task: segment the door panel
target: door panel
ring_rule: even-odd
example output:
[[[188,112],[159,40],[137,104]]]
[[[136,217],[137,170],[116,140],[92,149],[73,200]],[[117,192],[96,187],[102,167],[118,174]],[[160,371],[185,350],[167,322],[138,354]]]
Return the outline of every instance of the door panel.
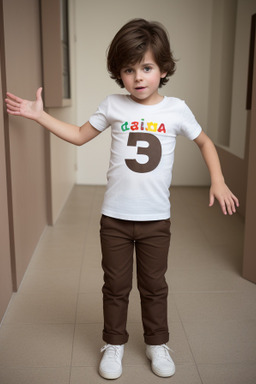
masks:
[[[5,140],[5,133],[3,97],[2,97],[6,87],[2,85],[4,82],[4,49],[2,27],[3,23],[1,1],[0,2],[0,96],[1,94],[0,101],[0,322],[5,312],[12,294],[13,287],[12,286],[11,259],[9,235],[8,205],[7,198],[7,188],[6,165]]]
[[[256,125],[256,28],[254,25],[254,35],[252,39],[254,43],[253,58],[252,68],[253,68],[252,80],[251,103],[251,117],[249,137],[248,170],[247,189],[246,204],[245,227],[244,252],[243,265],[243,277],[255,283],[256,283],[256,210],[256,206],[255,202],[256,196]]]

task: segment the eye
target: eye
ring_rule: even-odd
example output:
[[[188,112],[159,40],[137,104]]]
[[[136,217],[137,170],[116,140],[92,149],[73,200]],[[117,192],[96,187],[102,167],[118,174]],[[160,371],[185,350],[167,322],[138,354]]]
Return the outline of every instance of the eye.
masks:
[[[145,72],[150,72],[152,69],[153,68],[149,66],[145,66],[144,69]]]
[[[124,68],[124,73],[127,74],[132,74],[133,73],[133,69],[131,68],[126,68],[125,70]]]

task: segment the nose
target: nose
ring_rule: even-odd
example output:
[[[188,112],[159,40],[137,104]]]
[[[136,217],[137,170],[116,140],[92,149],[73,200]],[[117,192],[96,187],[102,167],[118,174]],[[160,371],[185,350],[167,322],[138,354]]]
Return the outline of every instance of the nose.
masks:
[[[138,82],[142,80],[142,74],[140,70],[136,70],[138,71],[135,71],[135,81]]]

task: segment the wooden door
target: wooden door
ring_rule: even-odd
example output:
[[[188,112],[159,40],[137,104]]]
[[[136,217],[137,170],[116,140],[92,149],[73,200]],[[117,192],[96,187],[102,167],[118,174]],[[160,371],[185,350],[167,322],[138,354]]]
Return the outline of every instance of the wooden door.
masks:
[[[256,283],[256,15],[254,15],[252,25],[251,48],[251,73],[249,73],[248,89],[249,89],[249,107],[251,110],[251,117],[249,137],[248,171],[247,184],[246,209],[245,216],[245,232],[244,245],[243,268],[243,277],[255,283]]]

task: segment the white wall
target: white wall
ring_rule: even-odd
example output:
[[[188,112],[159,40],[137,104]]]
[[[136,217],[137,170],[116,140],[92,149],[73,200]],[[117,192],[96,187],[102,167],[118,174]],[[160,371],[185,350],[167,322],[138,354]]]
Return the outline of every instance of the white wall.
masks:
[[[129,20],[136,17],[159,21],[164,24],[169,33],[171,44],[175,56],[178,60],[176,73],[165,87],[160,90],[163,95],[175,96],[184,99],[193,111],[202,127],[207,132],[208,85],[209,81],[211,29],[212,0],[140,0],[131,0],[129,2],[121,0],[95,1],[76,0],[76,32],[77,44],[76,48],[77,108],[78,124],[84,124],[105,96],[109,94],[123,92],[109,76],[106,69],[106,50],[114,35],[121,26]],[[78,161],[77,184],[105,184],[109,159],[110,137],[109,132],[104,132],[93,141],[78,149]],[[179,138],[176,150],[176,157],[173,176],[173,184],[180,185],[206,185],[209,181],[208,173],[196,145],[183,138]]]

